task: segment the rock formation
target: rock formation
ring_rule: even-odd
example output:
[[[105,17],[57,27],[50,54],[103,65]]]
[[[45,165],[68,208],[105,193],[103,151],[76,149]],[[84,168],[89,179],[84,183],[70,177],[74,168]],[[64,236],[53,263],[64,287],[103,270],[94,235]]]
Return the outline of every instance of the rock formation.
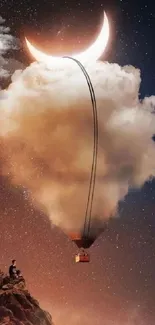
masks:
[[[33,298],[27,290],[24,278],[22,276],[18,279],[12,280],[7,276],[0,272],[0,325],[54,325],[52,321],[51,315],[47,312],[41,309],[38,302]]]

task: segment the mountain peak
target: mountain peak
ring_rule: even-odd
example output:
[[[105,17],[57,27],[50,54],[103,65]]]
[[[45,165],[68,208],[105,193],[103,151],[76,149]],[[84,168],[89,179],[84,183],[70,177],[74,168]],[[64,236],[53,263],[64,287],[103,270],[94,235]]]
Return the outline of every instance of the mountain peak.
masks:
[[[50,314],[42,309],[41,308],[37,300],[33,298],[26,288],[25,278],[21,277],[18,279],[13,280],[2,272],[0,272],[0,325],[40,325],[54,325]]]

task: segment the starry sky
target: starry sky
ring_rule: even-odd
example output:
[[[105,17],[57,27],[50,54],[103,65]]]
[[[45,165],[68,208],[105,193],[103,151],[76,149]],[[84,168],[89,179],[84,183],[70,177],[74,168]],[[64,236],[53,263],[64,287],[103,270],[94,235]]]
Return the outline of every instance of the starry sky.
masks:
[[[86,265],[75,265],[73,259],[77,250],[73,243],[57,228],[51,227],[47,217],[40,211],[36,210],[27,198],[26,191],[10,185],[9,179],[0,177],[0,248],[1,254],[0,267],[6,271],[12,257],[16,258],[19,266],[22,270],[27,281],[28,287],[45,308],[51,312],[57,325],[99,325],[103,324],[110,325],[153,325],[155,321],[155,310],[154,306],[155,296],[155,181],[147,182],[141,190],[132,190],[119,205],[119,218],[110,221],[107,230],[94,244],[90,249],[91,263]],[[140,97],[153,95],[155,78],[154,64],[155,50],[154,40],[155,20],[155,5],[151,0],[123,1],[78,1],[16,0],[0,0],[0,14],[5,19],[12,32],[20,41],[22,47],[14,54],[8,53],[26,66],[31,62],[30,58],[23,42],[26,35],[40,48],[44,48],[47,53],[58,54],[81,49],[89,44],[98,32],[103,15],[103,9],[107,12],[111,26],[111,39],[102,59],[122,65],[133,65],[141,70],[142,81],[140,91]]]

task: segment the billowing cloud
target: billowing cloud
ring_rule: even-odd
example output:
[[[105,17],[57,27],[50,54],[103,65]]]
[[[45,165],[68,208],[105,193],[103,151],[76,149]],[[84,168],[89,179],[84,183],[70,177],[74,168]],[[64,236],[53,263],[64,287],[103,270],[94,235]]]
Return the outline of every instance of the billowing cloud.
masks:
[[[6,78],[8,78],[17,68],[17,61],[13,59],[8,59],[4,56],[11,50],[17,50],[19,47],[19,41],[13,36],[12,35],[9,27],[4,26],[5,22],[5,18],[4,20],[0,15],[0,77],[1,79]],[[19,63],[18,64],[18,68],[24,66]]]
[[[4,175],[9,175],[13,183],[26,187],[37,204],[45,210],[52,222],[67,231],[81,230],[83,226],[92,158],[93,136],[93,129],[92,110],[89,92],[85,78],[77,65],[73,61],[70,66],[64,64],[58,69],[47,67],[43,64],[33,63],[23,71],[17,71],[12,77],[12,82],[7,90],[1,93],[0,112],[1,155],[4,161],[2,169]],[[93,65],[86,67],[93,84],[97,101],[99,132],[98,158],[97,173],[93,210],[93,219],[98,218],[103,222],[116,212],[118,202],[127,194],[129,187],[140,187],[147,180],[155,174],[155,149],[152,137],[154,132],[155,118],[151,108],[154,98],[140,102],[138,96],[141,79],[139,70],[131,66],[120,67],[120,65],[98,62]]]

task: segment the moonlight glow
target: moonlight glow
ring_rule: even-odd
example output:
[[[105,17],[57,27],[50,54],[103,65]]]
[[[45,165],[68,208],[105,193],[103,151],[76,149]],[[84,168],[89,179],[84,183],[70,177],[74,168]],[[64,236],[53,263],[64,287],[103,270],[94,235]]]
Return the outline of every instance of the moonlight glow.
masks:
[[[108,19],[105,13],[104,14],[104,20],[102,28],[95,42],[87,49],[85,51],[78,54],[73,54],[72,57],[77,59],[78,60],[83,63],[87,63],[89,62],[96,61],[100,58],[104,51],[107,45],[109,37],[109,24]],[[57,57],[50,55],[48,55],[42,52],[37,49],[29,42],[27,38],[25,38],[27,46],[30,52],[35,59],[36,61],[45,63],[49,65],[59,64],[62,59],[62,57]]]

